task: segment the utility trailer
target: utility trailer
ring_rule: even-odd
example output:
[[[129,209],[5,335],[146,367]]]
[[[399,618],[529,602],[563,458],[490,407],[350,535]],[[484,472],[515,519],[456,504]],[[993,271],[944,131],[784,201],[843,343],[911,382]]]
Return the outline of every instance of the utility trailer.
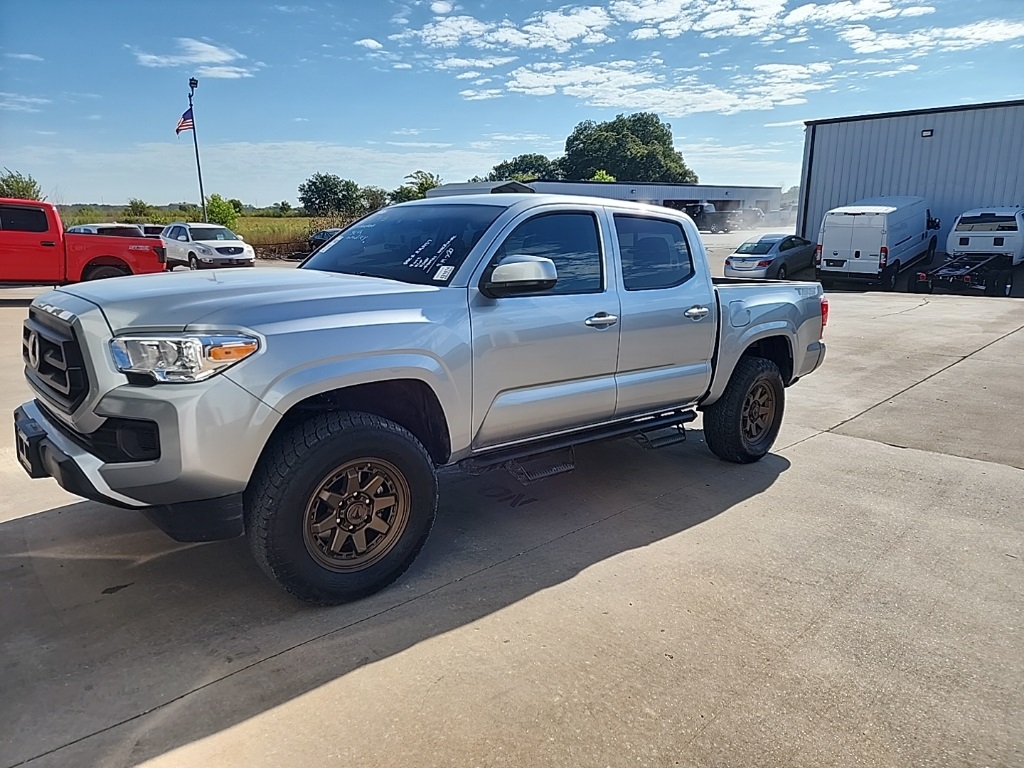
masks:
[[[909,292],[931,294],[937,286],[953,292],[983,291],[985,296],[1010,296],[1013,290],[1014,266],[1012,256],[1002,253],[997,254],[985,253],[970,253],[951,256],[944,263],[927,271],[919,271],[911,275],[908,285]]]

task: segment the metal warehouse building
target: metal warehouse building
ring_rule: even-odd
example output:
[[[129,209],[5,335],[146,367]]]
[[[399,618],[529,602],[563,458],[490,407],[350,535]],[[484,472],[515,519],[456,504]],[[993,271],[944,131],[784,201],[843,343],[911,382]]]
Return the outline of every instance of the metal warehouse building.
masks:
[[[926,198],[933,215],[943,220],[938,242],[941,251],[957,215],[970,208],[1024,205],[1024,100],[878,114],[807,122],[796,234],[815,241],[826,211],[864,198],[882,195],[906,195]]]
[[[665,184],[643,183],[537,180],[522,184],[518,182],[478,182],[446,184],[427,192],[428,197],[467,194],[487,193],[500,190],[579,195],[634,201],[677,208],[698,204],[712,203],[719,212],[758,208],[767,213],[780,210],[781,187],[722,186],[695,184]]]

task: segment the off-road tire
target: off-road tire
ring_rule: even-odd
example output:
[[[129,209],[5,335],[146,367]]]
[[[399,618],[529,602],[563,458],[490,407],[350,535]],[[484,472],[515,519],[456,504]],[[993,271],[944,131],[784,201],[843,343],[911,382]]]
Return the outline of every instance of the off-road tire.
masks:
[[[391,584],[406,571],[424,545],[435,518],[438,495],[436,475],[428,452],[410,432],[385,418],[358,412],[327,412],[312,417],[276,437],[265,449],[244,495],[244,514],[246,534],[253,556],[263,571],[291,594],[307,602],[322,605],[336,605],[365,597]],[[359,570],[339,572],[323,566],[307,546],[308,509],[323,482],[345,464],[365,460],[383,462],[400,472],[410,497],[403,529],[382,557]]]
[[[737,364],[721,398],[703,411],[703,424],[706,443],[713,453],[724,460],[735,463],[753,463],[764,457],[770,450],[778,434],[783,418],[785,399],[785,389],[780,370],[774,362],[758,357],[742,357]],[[755,440],[750,440],[744,435],[743,426],[744,409],[750,406],[747,397],[763,384],[770,388],[774,399],[771,425]]]
[[[84,280],[89,281],[101,279],[106,279],[124,276],[127,274],[124,269],[114,266],[97,266],[89,269],[83,277]]]

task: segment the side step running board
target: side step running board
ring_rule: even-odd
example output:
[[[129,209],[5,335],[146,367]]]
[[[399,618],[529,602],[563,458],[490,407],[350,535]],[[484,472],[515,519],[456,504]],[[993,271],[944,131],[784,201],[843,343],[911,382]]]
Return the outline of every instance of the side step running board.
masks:
[[[636,436],[641,445],[652,450],[686,440],[683,425],[695,420],[698,414],[692,410],[667,412],[656,416],[605,425],[547,439],[497,450],[464,460],[459,466],[473,474],[500,467],[507,469],[520,481],[527,482],[574,469],[575,463],[572,456],[555,458],[553,454],[581,444],[631,436]],[[542,466],[532,466],[535,460],[540,462]],[[668,434],[659,434],[668,430],[673,430]]]

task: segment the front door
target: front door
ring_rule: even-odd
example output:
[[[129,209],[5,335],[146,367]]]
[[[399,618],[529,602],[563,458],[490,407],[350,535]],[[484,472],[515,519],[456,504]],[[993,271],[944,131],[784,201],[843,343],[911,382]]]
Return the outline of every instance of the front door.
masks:
[[[470,287],[473,361],[473,402],[474,450],[492,447],[611,419],[615,409],[615,373],[619,342],[619,300],[609,270],[596,212],[560,208],[552,212],[533,215],[516,224],[488,261],[492,265],[507,256],[525,254],[546,257],[555,263],[559,279],[549,291],[531,295],[489,299]]]
[[[710,387],[717,318],[713,289],[707,269],[696,269],[686,232],[680,221],[653,216],[613,213],[621,267],[621,336],[617,377],[617,418],[645,414],[660,408],[694,404]]]
[[[64,255],[60,234],[51,230],[46,213],[42,208],[30,205],[8,205],[0,205],[0,281],[23,282],[57,283],[64,279]]]

